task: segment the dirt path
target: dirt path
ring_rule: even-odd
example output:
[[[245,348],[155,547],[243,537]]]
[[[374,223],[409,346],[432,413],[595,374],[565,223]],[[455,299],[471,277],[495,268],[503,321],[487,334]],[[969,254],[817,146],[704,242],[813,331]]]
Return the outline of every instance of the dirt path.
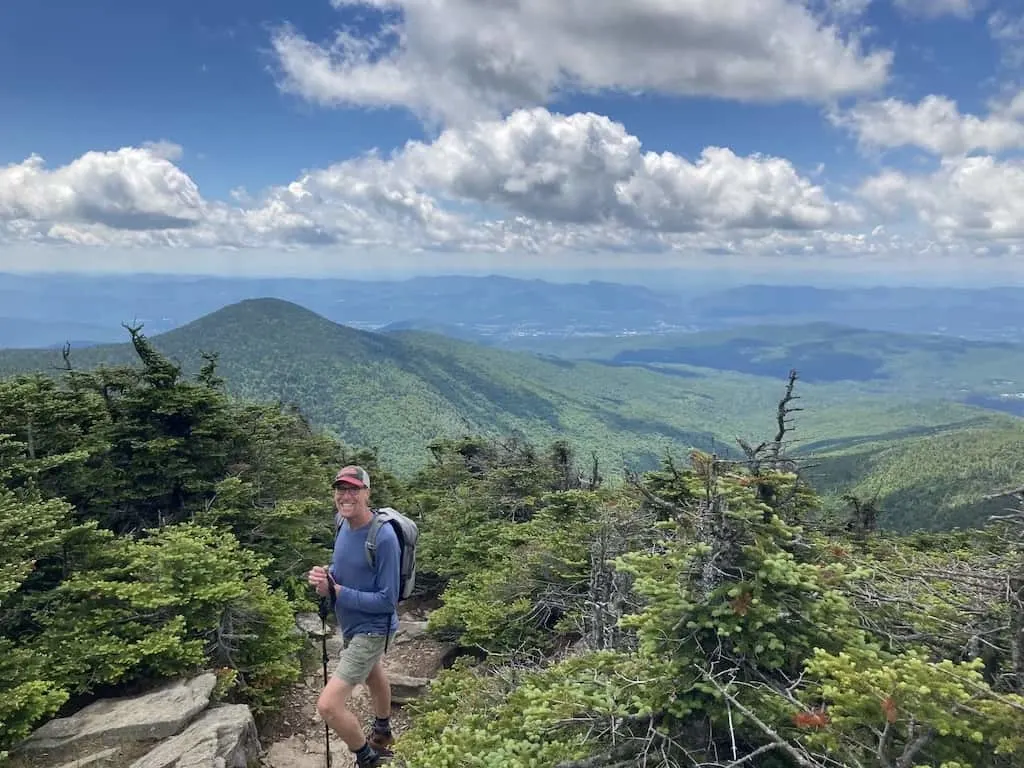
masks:
[[[322,650],[320,636],[312,637],[303,660],[304,679],[289,690],[281,711],[259,723],[260,740],[265,752],[260,764],[265,768],[325,768],[325,730],[323,721],[316,710],[316,700],[323,686]],[[428,609],[414,605],[400,610],[400,630],[385,656],[384,666],[393,682],[401,676],[412,678],[433,678],[444,665],[453,648],[426,637],[424,633]],[[374,715],[366,686],[358,686],[350,701],[350,706],[364,725],[368,726]],[[346,746],[332,731],[330,741],[333,768],[354,766],[354,759]],[[327,648],[328,658],[328,676],[332,673],[342,643],[332,627],[328,626]],[[398,695],[393,703],[391,720],[394,731],[399,735],[410,722]],[[302,627],[320,631],[320,619],[314,616],[303,617]]]

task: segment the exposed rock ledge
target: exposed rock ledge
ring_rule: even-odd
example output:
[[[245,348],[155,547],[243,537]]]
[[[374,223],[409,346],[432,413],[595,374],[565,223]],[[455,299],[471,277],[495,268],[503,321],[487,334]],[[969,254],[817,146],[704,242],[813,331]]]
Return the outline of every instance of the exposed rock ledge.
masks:
[[[308,765],[323,765],[323,725],[313,706],[322,682],[320,671],[321,624],[316,614],[296,616],[296,627],[309,638],[306,665],[318,669],[296,687],[296,704],[282,714],[284,721],[295,720],[297,726],[286,734],[270,734],[262,741],[252,714],[247,705],[210,703],[217,678],[211,671],[167,683],[139,696],[99,700],[69,716],[54,719],[44,724],[13,751],[9,768],[249,768],[260,764],[274,768],[303,768]],[[399,706],[421,696],[453,647],[431,642],[425,635],[426,622],[403,617],[402,628],[385,660],[391,682],[393,703]],[[367,714],[368,699],[360,687],[354,695],[352,705],[361,716]],[[330,627],[327,639],[329,656],[335,659],[341,643]],[[343,755],[344,745],[334,737],[331,749]]]
[[[246,768],[260,756],[260,745],[253,716],[246,705],[209,705],[216,678],[211,671],[195,677],[172,682],[140,696],[98,700],[69,716],[51,720],[38,729],[14,751],[13,766],[58,766],[62,768],[222,768]]]

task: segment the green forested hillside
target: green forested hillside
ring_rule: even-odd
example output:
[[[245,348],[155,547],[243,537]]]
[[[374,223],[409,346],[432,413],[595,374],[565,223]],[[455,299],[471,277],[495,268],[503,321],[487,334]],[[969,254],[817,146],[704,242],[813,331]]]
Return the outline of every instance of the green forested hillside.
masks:
[[[936,430],[931,434],[907,437],[897,441],[869,441],[841,451],[828,451],[815,455],[816,466],[807,473],[818,489],[829,496],[833,507],[841,506],[843,494],[854,494],[859,500],[872,502],[880,509],[882,526],[904,530],[918,529],[941,530],[956,527],[969,527],[1003,511],[1007,503],[1006,498],[985,500],[986,495],[1024,485],[1024,421],[1007,418],[996,424]]]
[[[595,364],[561,364],[542,361],[528,354],[509,353],[422,334],[395,337],[359,331],[335,324],[293,304],[276,300],[252,300],[233,305],[191,324],[151,339],[155,347],[195,371],[202,363],[199,350],[215,353],[229,392],[239,396],[281,400],[299,405],[314,421],[351,443],[376,445],[392,466],[408,471],[428,459],[427,442],[437,437],[474,433],[505,434],[518,430],[538,440],[564,435],[591,444],[607,464],[617,466],[628,460],[655,461],[666,445],[709,445],[711,419],[690,420],[701,399],[672,379],[644,372],[606,370]],[[0,373],[55,368],[61,364],[59,350],[0,352]],[[131,361],[133,353],[129,344],[73,350],[71,363],[78,368]]]
[[[277,399],[299,406],[314,421],[352,444],[373,445],[396,471],[410,471],[428,459],[427,442],[437,437],[467,434],[507,434],[517,430],[538,443],[562,437],[597,454],[605,471],[616,476],[623,465],[650,469],[667,450],[699,447],[729,454],[735,450],[736,438],[761,434],[772,428],[775,406],[786,378],[703,370],[682,376],[591,361],[545,360],[527,352],[515,353],[421,332],[367,333],[338,325],[293,304],[278,300],[253,300],[234,304],[186,326],[151,339],[155,347],[195,371],[203,364],[199,350],[215,353],[229,392],[246,398]],[[811,382],[801,387],[804,408],[797,435],[802,441],[852,441],[896,436],[923,427],[980,422],[988,417],[981,410],[915,399],[877,398],[867,393],[834,390]],[[0,374],[28,370],[57,370],[62,364],[59,350],[10,350],[0,353]],[[128,344],[72,350],[71,364],[85,370],[103,362],[129,362],[134,355]]]

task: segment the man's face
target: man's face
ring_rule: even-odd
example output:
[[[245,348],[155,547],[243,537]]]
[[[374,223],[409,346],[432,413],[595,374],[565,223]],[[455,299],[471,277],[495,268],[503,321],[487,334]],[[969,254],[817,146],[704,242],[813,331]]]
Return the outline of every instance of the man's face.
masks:
[[[368,490],[342,482],[339,482],[334,488],[334,498],[336,507],[340,515],[345,518],[349,518],[362,512],[366,506]]]

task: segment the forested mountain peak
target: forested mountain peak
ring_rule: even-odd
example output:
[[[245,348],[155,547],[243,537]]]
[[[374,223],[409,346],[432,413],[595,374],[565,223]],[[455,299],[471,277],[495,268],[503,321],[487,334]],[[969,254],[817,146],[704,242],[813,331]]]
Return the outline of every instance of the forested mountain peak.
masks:
[[[230,304],[181,327],[156,336],[162,345],[173,346],[180,341],[209,348],[220,348],[241,342],[241,337],[247,337],[246,346],[256,343],[268,346],[286,345],[296,352],[321,351],[325,356],[345,351],[349,353],[376,354],[395,349],[398,345],[380,334],[361,330],[334,322],[311,310],[291,301],[269,297],[244,300]]]

